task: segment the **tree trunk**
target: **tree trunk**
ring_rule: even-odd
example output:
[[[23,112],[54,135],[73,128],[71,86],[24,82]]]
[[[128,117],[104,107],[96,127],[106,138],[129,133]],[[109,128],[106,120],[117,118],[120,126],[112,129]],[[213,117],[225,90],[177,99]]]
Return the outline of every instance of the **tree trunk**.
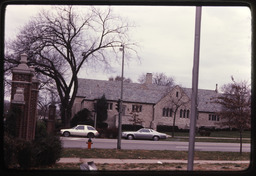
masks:
[[[69,105],[64,105],[63,107],[62,105],[61,111],[61,115],[62,123],[65,128],[69,128],[70,126],[71,112],[71,107],[67,106]]]
[[[240,131],[240,155],[242,155],[242,131]]]
[[[172,138],[174,138],[174,130],[176,118],[176,111],[174,114],[173,124],[172,131]]]

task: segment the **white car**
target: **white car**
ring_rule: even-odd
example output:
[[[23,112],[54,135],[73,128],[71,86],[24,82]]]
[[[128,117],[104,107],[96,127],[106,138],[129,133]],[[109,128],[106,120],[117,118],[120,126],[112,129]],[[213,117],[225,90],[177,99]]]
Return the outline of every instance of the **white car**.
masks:
[[[155,141],[158,141],[160,139],[166,139],[167,137],[168,136],[164,133],[160,133],[154,130],[145,128],[143,128],[137,131],[130,131],[124,132],[122,133],[122,137],[130,140],[135,139],[151,139]]]
[[[73,135],[74,136],[84,136],[89,138],[93,138],[98,136],[99,134],[97,130],[93,127],[89,125],[78,125],[74,127],[69,129],[62,129],[60,130],[61,134],[62,135],[66,137]]]

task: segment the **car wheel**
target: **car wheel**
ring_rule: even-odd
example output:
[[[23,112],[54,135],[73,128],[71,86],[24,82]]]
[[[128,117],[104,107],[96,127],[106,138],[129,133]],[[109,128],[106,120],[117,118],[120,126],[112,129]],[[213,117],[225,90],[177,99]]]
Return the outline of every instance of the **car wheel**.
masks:
[[[64,138],[65,137],[69,137],[70,135],[70,133],[66,131],[66,132],[63,133]]]
[[[154,141],[158,141],[159,139],[159,137],[158,136],[154,136],[153,139]]]
[[[88,133],[87,136],[89,138],[94,138],[96,136],[92,133]]]
[[[132,140],[134,139],[133,135],[129,135],[128,134],[127,139]]]

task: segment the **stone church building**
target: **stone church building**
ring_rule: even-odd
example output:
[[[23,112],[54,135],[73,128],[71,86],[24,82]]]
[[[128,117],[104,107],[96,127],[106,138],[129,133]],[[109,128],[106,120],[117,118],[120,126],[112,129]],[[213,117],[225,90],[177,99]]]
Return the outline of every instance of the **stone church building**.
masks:
[[[156,129],[160,125],[172,126],[174,117],[175,115],[175,125],[180,129],[188,129],[190,122],[191,103],[190,99],[192,91],[192,88],[184,88],[177,85],[172,87],[156,85],[152,83],[152,74],[148,73],[146,76],[146,80],[144,84],[136,83],[124,83],[123,94],[123,101],[122,124],[132,124],[131,116],[135,113],[142,121],[140,125],[144,127]],[[120,97],[120,93],[121,81],[94,80],[90,79],[79,79],[78,82],[79,86],[73,109],[73,115],[84,108],[93,111],[94,105],[98,99],[105,95],[108,103],[108,118],[106,121],[109,127],[118,127],[118,114],[116,107],[117,102]],[[219,124],[221,120],[216,114],[220,109],[220,105],[212,102],[212,98],[219,96],[217,85],[215,90],[210,90],[198,89],[198,108],[197,127],[203,126],[221,128]]]

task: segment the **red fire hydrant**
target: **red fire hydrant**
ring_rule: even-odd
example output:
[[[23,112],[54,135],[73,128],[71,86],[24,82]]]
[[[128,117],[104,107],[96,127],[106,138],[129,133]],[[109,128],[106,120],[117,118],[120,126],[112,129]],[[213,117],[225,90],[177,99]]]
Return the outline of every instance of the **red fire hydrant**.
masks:
[[[86,141],[86,144],[88,144],[88,149],[91,149],[91,145],[93,144],[91,138],[89,138],[87,143]]]

